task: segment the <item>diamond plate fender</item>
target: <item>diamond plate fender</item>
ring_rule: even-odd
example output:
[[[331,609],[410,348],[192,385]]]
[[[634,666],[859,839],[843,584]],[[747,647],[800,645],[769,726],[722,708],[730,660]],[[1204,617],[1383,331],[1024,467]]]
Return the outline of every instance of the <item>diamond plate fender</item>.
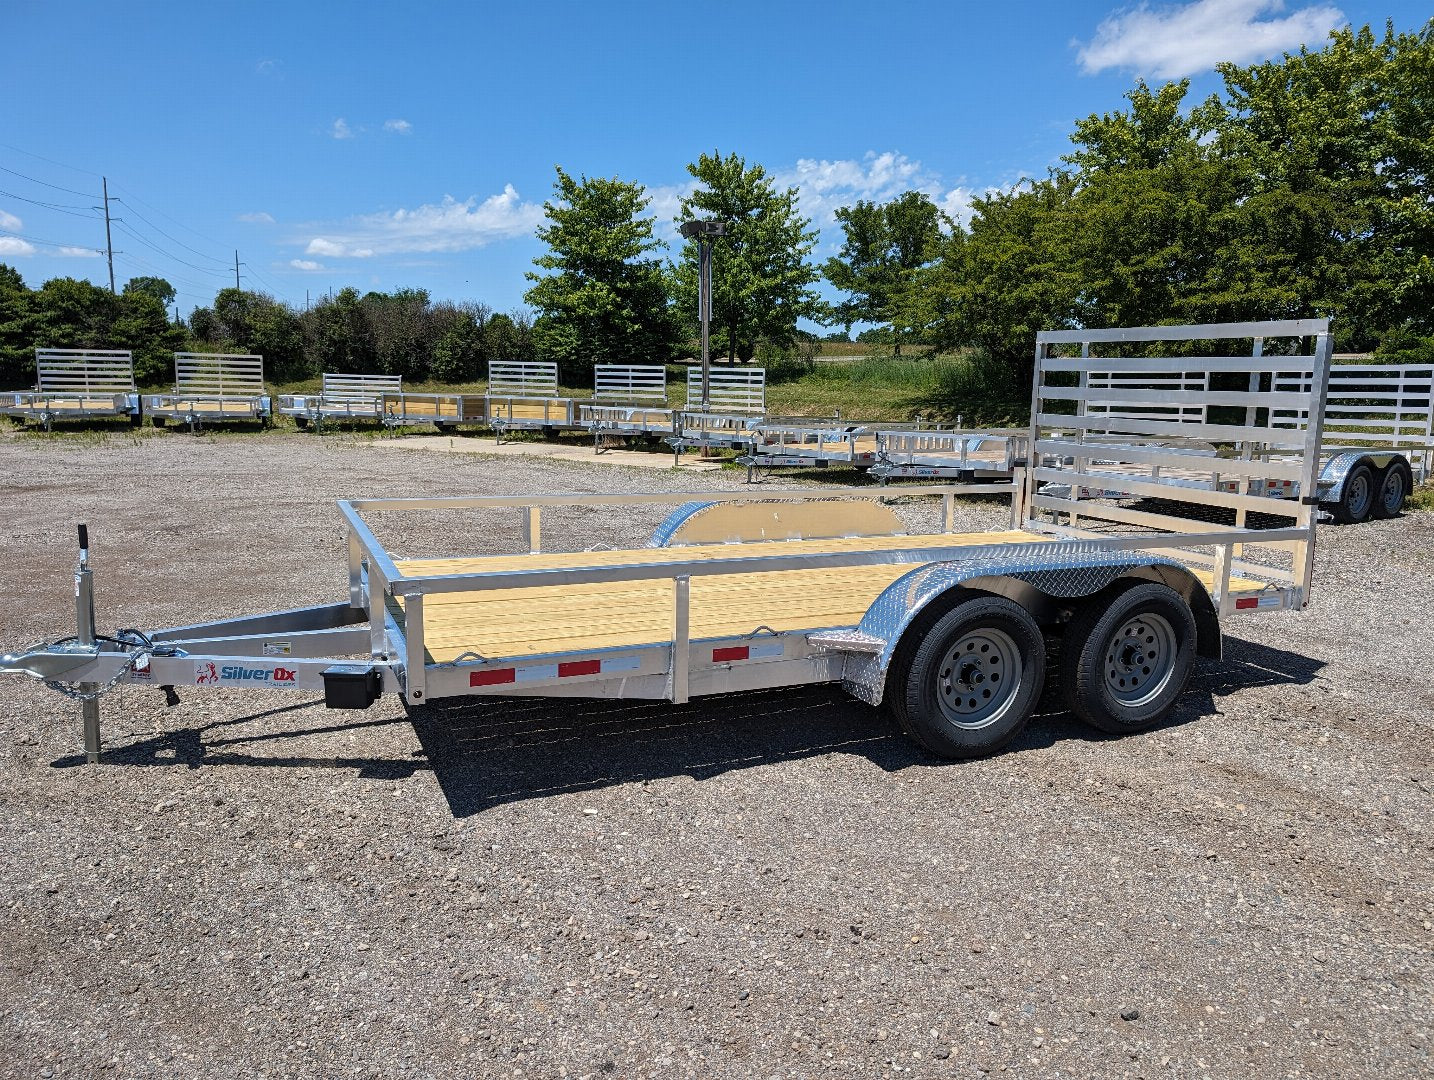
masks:
[[[1363,450],[1338,454],[1329,460],[1322,469],[1318,484],[1318,492],[1321,503],[1335,504],[1341,500],[1344,483],[1349,473],[1358,462],[1366,461],[1377,471],[1387,468],[1391,461],[1405,456],[1394,450]]]
[[[868,610],[857,629],[858,635],[885,643],[879,652],[848,653],[844,670],[843,688],[860,700],[878,706],[883,699],[887,673],[897,647],[918,616],[955,591],[963,589],[1004,595],[1030,609],[1039,619],[1060,609],[1062,600],[1076,600],[1096,594],[1120,578],[1136,578],[1166,584],[1182,595],[1194,613],[1199,635],[1198,654],[1217,658],[1220,654],[1220,630],[1213,603],[1203,584],[1184,566],[1170,558],[1139,552],[1088,550],[1064,542],[1025,548],[1021,553],[967,562],[932,563],[911,571],[887,587]]]

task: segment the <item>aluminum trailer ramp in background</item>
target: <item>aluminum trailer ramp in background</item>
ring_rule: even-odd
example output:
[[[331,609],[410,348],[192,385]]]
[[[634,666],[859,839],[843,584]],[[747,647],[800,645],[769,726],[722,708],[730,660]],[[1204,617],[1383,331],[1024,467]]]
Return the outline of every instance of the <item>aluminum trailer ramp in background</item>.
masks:
[[[145,395],[142,412],[157,426],[163,426],[171,420],[188,424],[193,431],[205,423],[232,422],[266,422],[271,416],[271,402],[264,385],[263,356],[246,354],[218,354],[176,352],[174,356],[175,390],[169,394]]]
[[[942,500],[941,525],[912,534],[878,488],[645,495],[572,495],[366,500],[339,503],[349,531],[347,596],[328,606],[96,640],[88,551],[76,576],[78,636],[0,659],[0,673],[27,674],[72,687],[86,696],[86,753],[99,757],[97,691],[122,682],[241,689],[293,688],[320,692],[333,707],[364,707],[391,691],[414,707],[436,698],[494,695],[668,699],[759,688],[837,682],[864,702],[890,705],[916,740],[940,757],[968,757],[995,751],[1015,737],[1034,709],[1045,681],[1045,637],[1061,637],[1059,682],[1074,713],[1104,732],[1135,732],[1160,721],[1179,698],[1196,655],[1219,655],[1222,621],[1238,613],[1301,609],[1311,597],[1315,508],[1301,501],[1278,505],[1287,525],[1262,530],[1198,520],[1185,511],[1213,507],[1243,513],[1270,505],[1263,497],[1165,483],[1156,468],[1186,461],[1158,443],[1188,425],[1167,419],[1084,417],[1069,411],[1092,392],[1078,376],[1093,364],[1112,370],[1177,370],[1179,365],[1255,372],[1259,386],[1239,393],[1208,391],[1223,404],[1256,410],[1254,424],[1199,424],[1201,438],[1265,442],[1289,452],[1288,459],[1224,462],[1245,478],[1315,480],[1329,354],[1327,321],[1272,323],[1038,334],[1030,443],[1041,464],[1020,469],[1020,484],[913,486],[904,496]],[[401,559],[380,544],[369,523],[378,514],[454,512],[519,514],[528,550],[506,555]],[[580,536],[551,551],[542,529],[546,509],[678,504],[648,541],[618,550],[580,551]],[[1150,492],[1177,509],[1165,514],[1051,494],[1041,485],[1101,482],[1096,457],[1152,470],[1144,479],[1108,478],[1135,493]],[[1105,342],[1157,352],[1261,335],[1307,351],[1273,360],[1255,355],[1090,357]],[[954,530],[954,499],[968,493],[1004,495],[1011,503],[1008,528],[964,534]],[[1271,409],[1302,408],[1313,421],[1300,432],[1271,426]],[[1306,390],[1283,391],[1276,377],[1297,367],[1307,370]],[[1156,404],[1166,391],[1155,384],[1129,401]],[[868,504],[862,512],[833,513],[834,499]]]
[[[135,381],[132,354],[125,350],[47,349],[36,348],[35,352],[37,379],[35,390],[0,393],[0,411],[26,421],[40,423],[48,432],[54,420],[85,419],[100,417],[128,417],[135,426],[143,420]]]

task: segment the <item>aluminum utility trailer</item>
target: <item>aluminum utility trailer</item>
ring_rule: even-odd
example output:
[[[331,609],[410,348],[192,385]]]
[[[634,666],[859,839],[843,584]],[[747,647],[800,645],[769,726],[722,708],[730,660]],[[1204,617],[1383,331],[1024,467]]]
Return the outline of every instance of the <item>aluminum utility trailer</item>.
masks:
[[[309,690],[340,708],[364,708],[388,692],[412,705],[459,696],[665,699],[674,702],[729,691],[836,682],[870,705],[887,705],[911,736],[937,755],[959,759],[995,751],[1016,736],[1034,710],[1046,676],[1045,634],[1061,636],[1059,680],[1073,712],[1102,731],[1131,732],[1156,724],[1176,704],[1196,656],[1219,656],[1222,620],[1238,613],[1301,609],[1309,603],[1316,531],[1313,505],[1283,503],[1287,526],[1258,530],[1044,494],[1042,482],[1082,482],[1072,466],[1035,466],[1017,484],[920,486],[904,492],[943,500],[942,524],[913,534],[877,488],[677,495],[585,495],[365,500],[338,504],[348,527],[348,591],[329,605],[152,632],[95,633],[92,574],[84,536],[76,576],[78,635],[0,659],[0,672],[36,676],[84,699],[87,755],[100,756],[98,694],[125,681],[156,687]],[[1257,372],[1260,386],[1225,400],[1256,411],[1251,425],[1205,425],[1207,438],[1268,442],[1290,451],[1290,459],[1223,462],[1248,479],[1288,478],[1314,484],[1330,349],[1327,320],[1039,333],[1030,438],[1035,451],[1058,462],[1098,453],[1130,465],[1183,466],[1191,452],[1147,445],[1175,431],[1171,420],[1131,420],[1119,441],[1092,442],[1070,408],[1092,392],[1076,379],[1088,366],[1145,371],[1176,365]],[[526,553],[440,559],[399,559],[377,540],[370,523],[375,516],[455,511],[516,514],[526,523]],[[649,539],[622,550],[544,552],[541,523],[548,508],[680,503]],[[1299,356],[1149,357],[1131,352],[1258,337],[1305,345]],[[1165,483],[1154,473],[1139,486],[1184,509],[1263,510],[1265,498]],[[1006,494],[1013,502],[1008,528],[971,533],[954,532],[954,497],[963,493]],[[1275,389],[1273,377],[1296,363],[1312,374],[1299,393]],[[1315,419],[1302,431],[1273,427],[1268,414],[1291,407]],[[1122,356],[1098,360],[1069,353],[1117,342]]]
[[[172,394],[146,395],[143,402],[143,413],[157,426],[163,426],[171,420],[188,424],[192,432],[204,423],[227,422],[265,422],[271,417],[271,400],[264,387],[263,357],[258,355],[220,354],[175,352],[175,388]]]
[[[745,453],[738,456],[737,462],[747,467],[747,482],[755,482],[758,469],[843,467],[866,471],[875,464],[878,449],[873,425],[843,421],[838,417],[827,420],[776,419],[760,421],[751,430]]]
[[[382,394],[380,412],[382,423],[390,429],[406,426],[431,423],[441,431],[449,431],[462,424],[482,424],[487,422],[486,397],[478,394],[454,394],[399,392]]]
[[[1434,365],[1331,365],[1317,479],[1313,490],[1318,506],[1341,525],[1397,516],[1416,482],[1429,477],[1434,442]],[[1088,417],[1111,416],[1125,421],[1156,418],[1184,424],[1170,445],[1206,446],[1202,428],[1231,407],[1218,404],[1221,386],[1244,384],[1244,372],[1184,372],[1164,374],[1168,392],[1162,405],[1133,407],[1127,399],[1130,375],[1093,372],[1087,376],[1092,397],[1081,405]],[[1224,468],[1166,468],[1167,480],[1277,499],[1300,499],[1305,488],[1293,476],[1256,482]],[[1224,444],[1223,456],[1245,459],[1286,455],[1284,446],[1241,441]],[[1274,409],[1269,419],[1270,426],[1298,432],[1306,428],[1309,414],[1297,408]],[[1075,489],[1081,498],[1136,499],[1143,497],[1109,484],[1085,484]],[[1309,374],[1297,369],[1278,372],[1277,390],[1298,393],[1308,391]],[[1102,473],[1131,471],[1130,467],[1096,459]],[[1254,341],[1255,354],[1263,352],[1263,341]],[[1259,373],[1247,376],[1252,384]]]
[[[594,367],[594,393],[591,403],[579,404],[579,423],[589,428],[593,435],[595,452],[601,453],[607,442],[636,436],[651,439],[669,436],[673,433],[675,412],[667,403],[666,367],[662,365],[622,365],[600,364]]]
[[[675,430],[667,440],[674,447],[674,460],[679,462],[683,450],[691,448],[721,448],[742,449],[750,447],[753,428],[766,419],[766,370],[761,368],[718,367],[709,369],[709,393],[706,408],[702,403],[702,376],[700,368],[689,367],[687,375],[686,404],[674,417]]]
[[[307,428],[311,422],[319,430],[325,420],[377,421],[382,418],[384,396],[402,393],[402,376],[391,375],[323,373],[320,394],[286,395],[280,398],[279,413],[293,416],[299,428]]]
[[[1012,481],[1027,452],[1027,441],[1023,435],[962,431],[959,424],[955,430],[917,430],[886,428],[876,430],[877,458],[870,472],[884,484],[893,479],[925,479],[948,478],[968,482]]]
[[[488,421],[500,443],[506,431],[517,429],[539,430],[551,437],[560,430],[577,426],[575,401],[559,395],[557,364],[549,362],[490,361],[486,405]]]
[[[55,420],[84,419],[99,417],[126,417],[137,427],[142,421],[140,401],[136,386],[131,352],[119,350],[37,349],[36,354],[37,383],[34,390],[0,393],[0,411],[27,421],[41,423],[47,432]]]

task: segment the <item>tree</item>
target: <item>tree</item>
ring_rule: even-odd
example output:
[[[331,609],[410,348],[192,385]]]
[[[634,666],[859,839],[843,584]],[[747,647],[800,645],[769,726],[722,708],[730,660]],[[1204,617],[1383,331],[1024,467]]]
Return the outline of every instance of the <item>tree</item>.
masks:
[[[750,361],[762,339],[778,347],[788,347],[796,340],[797,321],[803,317],[819,321],[826,311],[817,293],[810,288],[819,275],[807,261],[818,236],[798,210],[796,188],[779,191],[760,165],[749,167],[736,153],[724,158],[714,153],[686,167],[700,186],[681,203],[680,221],[706,217],[726,223],[726,235],[713,240],[713,323],[717,348],[726,350],[729,361]],[[687,241],[673,274],[678,310],[693,331],[697,327],[698,243]]]
[[[391,293],[368,292],[363,298],[361,304],[373,345],[376,365],[381,373],[398,375],[408,378],[426,378],[437,335],[437,326],[430,317],[429,294],[424,289],[399,289]]]
[[[32,295],[19,272],[6,264],[0,264],[0,386],[27,386],[32,384],[34,373],[34,316]]]
[[[823,271],[830,283],[850,296],[832,310],[835,318],[849,333],[853,322],[877,323],[891,327],[895,355],[900,355],[901,342],[912,339],[915,332],[908,308],[918,271],[939,256],[942,214],[926,195],[911,190],[884,204],[860,201],[854,206],[837,209],[836,214],[846,237],[840,255],[827,260]]]
[[[146,293],[154,297],[166,311],[175,302],[176,290],[168,281],[160,277],[146,276],[140,276],[129,279],[123,289],[123,294],[138,292]]]
[[[492,316],[491,309],[481,303],[466,302],[458,304],[442,303],[435,305],[434,314],[439,325],[430,373],[435,380],[451,383],[465,383],[477,381],[483,377],[482,365],[486,357],[486,341],[485,328]]]
[[[131,350],[137,382],[142,386],[163,384],[171,380],[173,369],[173,353],[185,344],[185,331],[171,321],[163,302],[151,291],[126,289],[119,298],[109,336],[112,348],[125,348]]]
[[[217,293],[212,308],[198,308],[190,315],[189,332],[197,342],[231,351],[256,354],[264,357],[266,377],[280,382],[306,377],[315,371],[307,358],[302,324],[298,315],[287,305],[266,294],[226,287]]]
[[[654,219],[644,214],[651,202],[641,185],[614,179],[573,177],[558,167],[554,199],[543,204],[548,223],[536,233],[550,250],[533,261],[553,274],[527,273],[527,278],[535,283],[524,298],[538,313],[533,340],[540,354],[573,373],[597,363],[666,362],[677,340],[661,263],[650,255],[666,246],[653,236]]]

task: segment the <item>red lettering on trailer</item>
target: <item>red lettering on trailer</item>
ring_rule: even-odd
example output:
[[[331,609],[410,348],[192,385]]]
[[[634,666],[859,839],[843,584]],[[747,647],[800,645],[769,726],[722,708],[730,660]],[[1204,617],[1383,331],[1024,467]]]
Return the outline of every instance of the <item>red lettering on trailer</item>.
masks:
[[[516,681],[516,668],[494,669],[470,672],[470,687],[474,687],[512,683]]]
[[[287,669],[280,667],[276,667],[273,672],[273,680],[276,682],[294,682],[296,679],[296,671],[291,669]]]
[[[600,660],[561,662],[558,666],[558,677],[562,678],[576,676],[598,674],[601,672],[602,664]]]
[[[739,647],[726,647],[714,649],[711,654],[713,662],[745,660],[749,657],[749,647],[743,646]]]

